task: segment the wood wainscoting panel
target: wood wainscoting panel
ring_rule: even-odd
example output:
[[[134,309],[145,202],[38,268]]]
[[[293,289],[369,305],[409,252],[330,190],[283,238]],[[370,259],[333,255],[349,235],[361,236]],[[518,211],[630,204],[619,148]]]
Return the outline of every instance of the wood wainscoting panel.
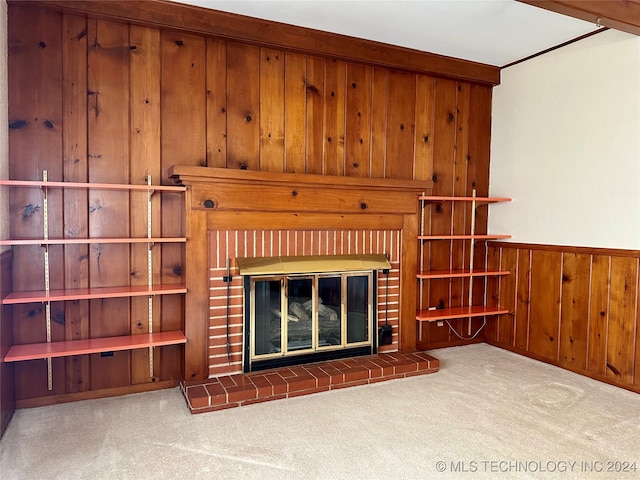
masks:
[[[531,260],[530,308],[529,321],[529,349],[546,358],[553,361],[558,361],[558,347],[561,283],[562,253],[533,250]]]
[[[489,242],[489,250],[502,257],[501,267],[518,273],[514,277],[502,277],[498,278],[500,305],[513,310],[516,328],[513,332],[507,327],[487,332],[487,342],[545,362],[551,363],[575,372],[640,393],[640,337],[638,325],[640,318],[639,276],[640,272],[640,251],[611,249]],[[514,280],[518,301],[513,305]],[[527,336],[520,334],[522,330],[528,332]]]
[[[587,357],[589,322],[590,276],[591,256],[587,254],[568,253],[564,252],[562,263],[562,286],[561,315],[560,348],[559,362],[569,368],[586,369]]]

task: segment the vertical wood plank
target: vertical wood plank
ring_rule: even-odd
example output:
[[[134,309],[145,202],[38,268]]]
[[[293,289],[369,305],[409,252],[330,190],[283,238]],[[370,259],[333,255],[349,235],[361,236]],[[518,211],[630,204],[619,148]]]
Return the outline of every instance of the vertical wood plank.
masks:
[[[12,179],[42,180],[42,171],[46,169],[50,180],[62,180],[63,170],[62,119],[62,15],[39,9],[35,10],[21,5],[8,5],[8,88],[11,93],[8,98],[9,132],[9,171]],[[14,238],[43,236],[43,192],[37,189],[12,189],[9,196],[10,236]],[[16,367],[16,398],[20,399],[64,393],[66,385],[64,359],[53,361],[53,391],[47,389],[47,364],[43,361],[34,361]],[[13,289],[18,290],[30,290],[44,288],[44,248],[37,246],[13,247]],[[21,305],[13,307],[13,340],[15,344],[46,341],[46,329],[43,305]],[[49,233],[50,237],[63,236],[62,191],[53,190],[48,193],[49,213]],[[51,288],[64,287],[62,247],[49,247]],[[53,341],[65,339],[64,311],[55,303],[52,309],[51,335]]]
[[[530,291],[531,259],[531,250],[527,249],[518,249],[517,254],[518,270],[516,282],[516,290],[517,294],[516,298],[515,337],[515,348],[526,350],[529,344],[529,325],[530,319],[529,315]]]
[[[126,25],[98,20],[88,20],[88,93],[88,130],[89,182],[129,183],[129,31]],[[129,233],[129,203],[128,192],[91,190],[89,194],[89,234],[93,237],[127,237]],[[127,245],[95,244],[90,247],[90,286],[97,287],[127,285],[129,281],[129,250]],[[92,337],[126,335],[130,333],[129,299],[98,299],[90,302],[90,329]],[[97,389],[128,385],[130,381],[130,352],[116,352],[112,354],[97,354],[91,356],[91,389]]]
[[[371,112],[371,103],[372,71],[371,67],[357,64],[349,63],[347,67],[346,110],[345,166],[345,175],[350,176],[368,177],[370,173]]]
[[[635,361],[634,355],[635,351],[634,347],[636,330],[636,294],[638,282],[638,260],[634,258],[613,256],[611,260],[610,289],[607,347],[606,376],[613,378],[624,384],[632,384]]]
[[[344,153],[345,131],[345,99],[346,65],[345,61],[331,60],[326,60],[325,65],[325,130],[324,159],[323,174],[344,176]]]
[[[306,131],[307,103],[306,99],[307,93],[307,57],[304,55],[285,52],[285,96],[284,100],[285,106],[285,171],[291,173],[306,173]]]
[[[260,66],[260,48],[252,46],[229,42],[227,48],[227,167],[254,170],[259,170],[260,166],[260,90],[258,73]]]
[[[500,268],[512,272],[508,275],[500,278],[500,306],[509,310],[509,314],[500,316],[498,320],[499,324],[497,339],[497,343],[508,346],[514,346],[515,336],[515,320],[518,272],[518,260],[517,249],[503,247],[501,259]]]
[[[589,292],[591,260],[591,256],[587,254],[581,254],[563,253],[562,289],[561,320],[560,349],[560,363],[576,369],[586,370],[588,335],[589,313]]]
[[[187,268],[185,275],[185,284],[190,296],[191,300],[185,304],[185,322],[184,329],[187,340],[184,352],[184,380],[190,380],[203,379],[208,377],[208,360],[209,294],[209,268]],[[186,230],[187,237],[191,239],[186,246],[186,255],[194,265],[209,265],[208,250],[209,241],[207,231],[205,212],[189,209],[187,213]],[[191,204],[191,190],[187,189],[185,197],[186,204]]]
[[[490,277],[485,279],[479,278],[478,283],[483,283],[483,289],[486,289],[486,304],[492,306],[500,306],[500,277]],[[498,336],[500,323],[502,320],[509,321],[511,317],[507,315],[501,316],[488,317],[483,333],[485,339],[495,342]],[[487,268],[496,270],[500,268],[501,256],[501,248],[489,247],[486,253],[486,264]],[[473,325],[473,332],[476,331],[477,326]]]
[[[432,195],[448,196],[453,195],[453,174],[455,135],[455,120],[457,85],[455,81],[435,79],[434,94],[433,172],[432,179],[434,183]],[[450,234],[452,226],[452,202],[442,202],[429,206],[429,223],[426,230],[432,234]],[[432,241],[426,244],[430,270],[450,269],[450,241]],[[450,306],[450,280],[446,279],[429,280],[429,306],[439,306],[446,307]],[[447,328],[438,327],[432,324],[428,324],[428,333],[430,340],[438,342],[445,342],[454,339]],[[456,323],[457,328],[460,322]]]
[[[466,191],[467,175],[467,163],[466,159],[468,147],[469,111],[469,84],[458,82],[456,100],[455,131],[452,188],[453,196],[464,196]],[[453,234],[470,234],[471,215],[470,204],[463,202],[452,202],[452,228]],[[453,269],[459,269],[469,268],[470,256],[470,241],[451,241],[451,265]],[[454,279],[451,283],[451,304],[455,306],[469,304],[468,294],[470,279]],[[484,282],[479,279],[475,279],[476,291],[484,292]],[[484,255],[479,255],[477,260],[484,264]],[[476,319],[475,323],[479,326],[483,319]],[[469,322],[465,320],[460,322],[463,326]],[[483,295],[478,301],[483,303]]]
[[[399,351],[415,351],[417,336],[415,316],[416,309],[417,287],[416,279],[417,251],[418,251],[415,240],[418,234],[418,217],[415,215],[404,215],[402,236],[401,241],[402,242],[401,249],[402,255],[400,269],[400,291],[401,295],[399,309]]]
[[[466,162],[466,195],[470,196],[475,187],[477,196],[489,196],[489,174],[490,154],[492,90],[481,85],[471,84],[469,88],[468,122],[466,151],[460,160]],[[467,219],[471,214],[475,215],[475,234],[486,234],[489,208],[502,208],[498,205],[490,206],[485,205],[477,208],[475,212],[471,212],[471,205],[467,205],[468,212]],[[481,242],[477,244],[476,259],[482,259],[485,245]],[[474,288],[474,302],[480,302],[482,297],[482,288]],[[474,283],[475,287],[480,286]]]
[[[372,87],[371,126],[371,149],[370,172],[371,177],[376,178],[384,178],[386,166],[386,154],[387,150],[386,141],[388,99],[388,78],[389,74],[387,69],[377,67],[373,69]]]
[[[413,166],[415,134],[416,75],[398,72],[389,72],[389,78],[386,141],[386,159],[385,178],[408,179],[413,179]]]
[[[219,168],[227,167],[227,63],[226,52],[227,47],[226,42],[210,38],[206,38],[206,87],[207,115],[206,124],[207,146],[207,166]]]
[[[259,116],[260,128],[260,171],[284,172],[284,166],[285,94],[284,66],[285,58],[283,51],[266,48],[260,48],[259,83],[260,87],[260,112]]]
[[[146,184],[146,176],[150,175],[155,185],[161,181],[160,129],[160,31],[131,25],[130,32],[130,73],[131,95],[130,99],[131,139],[131,161],[130,174],[131,182],[137,184]],[[153,378],[150,374],[148,349],[139,349],[131,351],[132,367],[132,384],[150,382],[155,376],[160,374],[159,361],[161,349],[154,349]],[[147,235],[147,207],[148,197],[146,192],[131,192],[131,235],[135,237],[143,237]],[[148,285],[148,251],[146,245],[131,245],[131,285]],[[131,298],[131,334],[149,333],[149,298]],[[160,236],[160,197],[154,194],[151,199],[152,205],[152,236]],[[159,297],[154,297],[152,305],[152,331],[157,332],[161,330]],[[152,249],[152,264],[157,267],[152,273],[152,280],[154,284],[160,283],[159,269],[160,261],[160,249]]]
[[[161,83],[162,173],[162,182],[170,182],[167,172],[169,167],[175,164],[203,166],[207,165],[207,139],[206,84],[205,75],[206,53],[205,40],[201,37],[177,32],[163,31],[161,35]]]
[[[171,165],[206,165],[207,140],[206,135],[206,43],[203,37],[164,30],[161,34],[161,123],[162,127],[161,150],[161,171],[163,183],[170,183],[167,173]],[[169,237],[181,237],[185,235],[184,194],[163,192],[161,196],[161,235]],[[163,244],[161,248],[161,272],[160,279],[163,284],[184,283],[185,249],[181,244]],[[179,330],[185,327],[184,297],[171,295],[161,297],[161,330]],[[162,347],[160,370],[162,378],[179,378],[182,350],[179,346]],[[185,125],[191,132],[188,137],[184,137]]]
[[[606,369],[607,337],[607,327],[609,311],[610,271],[610,257],[606,255],[592,255],[589,323],[589,335],[588,358],[587,368],[592,374],[606,375]]]
[[[529,352],[539,355],[554,361],[558,361],[558,348],[561,278],[561,263],[562,255],[557,252],[552,252],[533,250],[531,260],[531,284]]]
[[[414,179],[419,180],[430,180],[432,176],[433,162],[433,148],[434,110],[434,78],[423,75],[418,75],[416,79],[416,132],[414,162]]]
[[[88,178],[87,159],[87,22],[85,18],[65,14],[62,18],[63,24],[62,48],[63,60],[63,140],[64,180],[74,182],[86,182]],[[64,190],[64,229],[65,237],[87,238],[88,234],[88,191],[81,189]],[[66,245],[64,249],[64,266],[65,288],[85,288],[89,286],[89,270],[88,266],[89,250],[87,245]],[[89,339],[89,301],[64,302],[66,340]],[[90,363],[87,355],[69,357],[65,359],[66,371],[66,393],[89,390]]]
[[[325,74],[324,70],[325,64],[325,59],[308,55],[307,60],[306,95],[306,143],[307,147],[306,156],[306,173],[313,174],[323,174],[324,144],[324,120],[325,114],[324,110],[325,106],[324,100],[325,96]]]

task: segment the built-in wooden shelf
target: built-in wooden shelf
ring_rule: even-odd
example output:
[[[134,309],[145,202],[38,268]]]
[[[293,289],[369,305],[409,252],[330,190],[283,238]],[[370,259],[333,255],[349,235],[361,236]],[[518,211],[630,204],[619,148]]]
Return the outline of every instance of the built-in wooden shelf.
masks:
[[[154,285],[150,287],[146,285],[138,286],[112,287],[103,287],[49,290],[48,295],[45,290],[33,291],[26,291],[14,292],[2,299],[2,304],[18,304],[53,301],[78,300],[82,300],[104,298],[115,298],[145,296],[176,294],[186,293],[186,286],[179,284],[169,284],[165,285]]]
[[[182,331],[168,331],[158,333],[133,335],[58,342],[15,345],[11,347],[5,357],[3,362],[11,362],[89,354],[106,352],[130,350],[142,348],[182,344],[186,343],[186,337]]]
[[[0,240],[0,245],[57,245],[80,244],[130,244],[134,243],[138,244],[143,243],[180,243],[186,242],[186,238],[180,237],[173,238],[167,237],[143,237],[137,238],[128,237],[124,238],[54,238],[45,239],[41,238],[37,239],[16,239]]]
[[[426,271],[418,274],[416,278],[423,279],[452,278],[467,278],[472,277],[495,276],[501,276],[510,274],[510,271],[491,270],[481,269],[474,269],[473,271],[467,270],[440,270]]]
[[[511,198],[501,197],[475,197],[453,196],[430,196],[424,195],[419,197],[419,199],[428,203],[440,202],[447,201],[453,201],[472,202],[474,201],[478,204],[483,204],[504,202],[508,202],[512,200]]]
[[[428,310],[419,310],[416,315],[416,320],[423,322],[429,322],[464,318],[506,314],[510,310],[497,307],[483,306],[465,306],[461,307],[454,307],[442,309]]]
[[[110,190],[139,191],[146,191],[182,192],[186,191],[186,186],[181,186],[151,185],[147,184],[122,184],[100,183],[67,182],[39,180],[35,181],[19,180],[0,180],[0,185],[16,187],[38,187],[72,189]]]
[[[439,235],[419,235],[417,239],[424,240],[483,240],[506,239],[511,238],[511,235],[499,234],[490,234],[448,235]]]

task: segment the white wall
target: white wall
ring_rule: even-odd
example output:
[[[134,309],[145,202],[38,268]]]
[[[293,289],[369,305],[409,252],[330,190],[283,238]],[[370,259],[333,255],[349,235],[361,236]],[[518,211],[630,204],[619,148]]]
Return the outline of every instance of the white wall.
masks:
[[[640,37],[608,30],[546,54],[502,70],[501,86],[494,88],[490,184],[491,195],[513,197],[513,203],[491,206],[488,231],[495,233],[512,233],[514,242],[633,249],[640,250]]]
[[[7,7],[6,0],[0,0],[0,178],[5,179],[9,178],[8,165],[8,110],[7,65]],[[8,192],[6,188],[0,188],[0,239],[4,239],[9,238],[9,217]],[[0,246],[0,252],[10,247]]]

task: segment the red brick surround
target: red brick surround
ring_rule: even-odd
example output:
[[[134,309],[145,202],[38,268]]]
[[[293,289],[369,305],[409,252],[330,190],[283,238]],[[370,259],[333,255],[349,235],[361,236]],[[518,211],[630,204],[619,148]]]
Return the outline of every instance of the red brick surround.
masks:
[[[377,326],[383,325],[387,320],[392,327],[392,344],[379,347],[379,352],[398,351],[398,336],[400,281],[401,231],[395,230],[216,230],[209,233],[209,377],[238,373],[242,372],[243,328],[244,324],[243,279],[239,274],[236,261],[237,257],[262,257],[285,256],[372,254],[386,254],[392,267],[388,276],[389,286],[388,292],[386,275],[379,274],[377,289]],[[222,280],[226,273],[226,259],[231,259],[230,266],[233,279],[229,287],[227,299],[227,284]],[[227,319],[228,327],[229,350],[227,352]]]
[[[365,385],[384,381],[437,372],[439,368],[439,361],[424,352],[406,353],[389,353],[309,364],[302,366],[289,367],[243,374],[228,375],[197,382],[183,382],[182,389],[191,413],[209,412],[268,401],[287,398],[354,386]]]

